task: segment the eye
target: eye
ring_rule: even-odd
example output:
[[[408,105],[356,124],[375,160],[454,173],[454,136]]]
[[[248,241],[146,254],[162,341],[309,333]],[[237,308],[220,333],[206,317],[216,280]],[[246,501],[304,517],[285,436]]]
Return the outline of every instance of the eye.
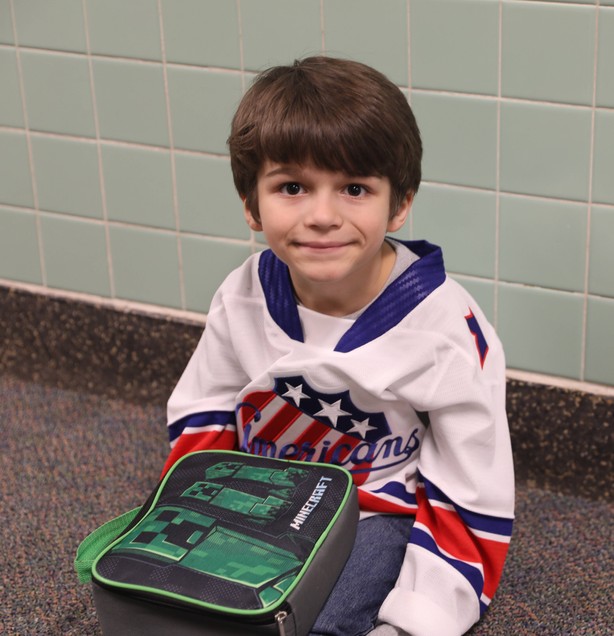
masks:
[[[365,187],[359,184],[349,184],[346,188],[347,194],[352,197],[358,197],[363,195],[367,192]]]
[[[302,186],[298,183],[294,182],[290,182],[282,185],[280,189],[282,193],[292,196],[295,196],[302,193]]]

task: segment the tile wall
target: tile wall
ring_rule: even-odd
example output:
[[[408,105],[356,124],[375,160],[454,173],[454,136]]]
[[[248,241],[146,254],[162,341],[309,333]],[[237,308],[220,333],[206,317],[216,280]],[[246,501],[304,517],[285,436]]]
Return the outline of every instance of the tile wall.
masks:
[[[233,190],[225,142],[233,110],[257,70],[315,52],[354,58],[378,67],[406,91],[422,129],[425,144],[424,181],[403,237],[427,238],[443,246],[448,271],[474,294],[499,329],[511,368],[614,386],[614,0],[554,2],[514,0],[61,0],[0,0],[0,285],[28,284],[43,293],[55,291],[148,304],[162,311],[206,313],[212,294],[224,275],[260,246],[243,222],[240,203]]]

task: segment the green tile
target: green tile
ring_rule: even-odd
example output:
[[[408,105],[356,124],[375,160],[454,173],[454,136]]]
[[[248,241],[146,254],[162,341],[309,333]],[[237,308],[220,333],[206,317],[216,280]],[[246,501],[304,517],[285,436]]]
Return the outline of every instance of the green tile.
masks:
[[[614,207],[593,206],[591,216],[590,256],[589,267],[589,293],[614,297]]]
[[[83,57],[28,51],[21,51],[21,60],[29,125],[31,129],[43,131],[94,137],[95,132],[89,70],[87,59]]]
[[[108,217],[112,220],[170,229],[175,229],[173,205],[170,155],[168,151],[156,151],[140,148],[104,145],[102,154]]]
[[[101,137],[106,138],[156,145],[168,145],[169,140],[163,74],[161,65],[139,63],[123,60],[119,61],[95,59],[93,63],[96,97]]]
[[[17,0],[13,0],[18,37],[20,46],[82,52],[86,52],[86,43],[82,0]]]
[[[502,46],[502,92],[505,96],[588,105],[592,103],[593,85],[595,20],[595,8],[551,5],[531,2],[503,3]]]
[[[103,217],[98,156],[96,146],[92,143],[81,142],[64,139],[34,136],[32,140],[32,148],[40,209],[44,210],[68,213],[86,217],[99,218]]]
[[[594,202],[614,204],[614,111],[597,111],[595,118],[595,142],[593,176],[593,198]]]
[[[42,214],[41,219],[42,237],[47,285],[51,287],[109,297],[110,291],[107,252],[104,226],[100,223]]]
[[[412,105],[422,134],[424,148],[423,175],[424,180],[495,189],[496,184],[497,144],[497,108],[494,100],[457,96],[432,94],[414,93]]]
[[[410,7],[411,84],[415,88],[434,89],[497,95],[498,86],[499,6],[490,0],[466,0],[462,2],[455,0],[412,0]]]
[[[157,60],[161,60],[161,48],[160,25],[157,4],[157,0],[131,0],[127,2],[123,0],[87,0],[88,19],[91,51],[95,54],[99,54]]]
[[[213,295],[228,273],[242,264],[251,252],[248,245],[235,244],[195,237],[182,237],[182,256],[187,309],[193,311],[207,312]]]
[[[243,215],[243,206],[233,184],[229,160],[221,157],[211,157],[177,153],[175,158],[176,164],[177,188],[180,222],[181,230],[201,234],[242,239],[249,238],[250,232]]]
[[[597,66],[597,75],[596,102],[598,106],[614,107],[614,8],[599,8],[599,38]]]
[[[419,239],[423,238],[442,246],[447,271],[456,273],[487,277],[493,277],[495,273],[496,221],[496,198],[494,193],[473,191],[428,184],[424,184],[418,192],[412,211],[414,236]]]
[[[495,303],[495,285],[493,281],[483,280],[454,275],[453,278],[467,290],[475,300],[477,305],[481,308],[490,323],[494,325],[495,319],[494,311]]]
[[[174,143],[176,148],[221,153],[227,153],[226,141],[229,134],[232,117],[241,97],[241,80],[239,74],[184,68],[168,68],[168,76]]]
[[[586,347],[585,378],[586,381],[610,385],[614,385],[614,300],[601,298],[589,298],[588,304]]]
[[[0,21],[0,43],[5,44],[14,44],[14,39],[11,15],[10,0],[0,0],[0,15],[2,18]]]
[[[614,6],[614,0],[601,0],[600,3],[601,5],[605,5]]]
[[[11,204],[28,207],[33,207],[34,203],[28,152],[25,134],[0,130],[0,203]]]
[[[536,288],[509,285],[502,283],[499,285],[498,308],[498,332],[504,346],[508,368],[580,379],[583,317],[583,295]]]
[[[0,278],[38,284],[42,284],[37,231],[35,215],[31,212],[21,211],[0,207]]]
[[[237,3],[224,0],[162,0],[162,8],[166,53],[167,61],[172,62],[239,69],[241,65],[237,8]]]
[[[16,127],[23,127],[24,123],[22,102],[20,90],[16,54],[13,50],[8,50],[0,49],[0,85],[2,88],[2,99],[0,99],[0,125],[4,125]]]
[[[326,53],[330,56],[350,58],[367,64],[386,74],[393,81],[405,87],[408,83],[408,53],[407,8],[405,0],[386,0],[384,11],[381,3],[368,0],[354,0],[349,7],[347,0],[327,0],[324,4],[324,28]]]
[[[499,276],[501,280],[516,282],[569,291],[583,291],[584,287],[586,240],[588,213],[587,205],[509,196],[502,196],[500,204],[500,263]]]
[[[501,114],[501,189],[505,191],[573,199],[583,201],[588,197],[591,124],[591,113],[587,110],[566,107],[531,104],[508,103],[503,102]]]
[[[311,0],[248,0],[241,3],[242,30],[245,67],[249,69],[258,70],[274,65],[289,65],[295,59],[320,53],[322,40],[320,18],[320,4]],[[300,23],[300,29],[295,28]]]
[[[177,240],[175,234],[143,229],[111,226],[110,231],[113,272],[117,297],[134,301],[177,308],[181,308]]]

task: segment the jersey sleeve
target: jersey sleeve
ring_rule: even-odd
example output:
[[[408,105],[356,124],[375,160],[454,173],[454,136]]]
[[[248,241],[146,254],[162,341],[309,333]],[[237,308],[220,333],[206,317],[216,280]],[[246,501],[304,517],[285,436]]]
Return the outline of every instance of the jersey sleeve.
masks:
[[[379,620],[398,626],[412,636],[460,636],[479,620],[497,589],[511,537],[514,503],[514,482],[511,446],[505,408],[505,368],[502,349],[492,331],[487,354],[472,358],[472,349],[460,350],[452,345],[438,362],[439,376],[433,383],[432,393],[424,402],[430,421],[422,443],[418,464],[417,511],[399,578],[380,610]]]
[[[163,475],[182,455],[199,450],[234,450],[237,446],[235,403],[237,394],[248,381],[238,362],[230,336],[226,312],[219,299],[214,298],[203,334],[190,360],[170,397],[167,407],[167,425],[171,449],[163,470]]]

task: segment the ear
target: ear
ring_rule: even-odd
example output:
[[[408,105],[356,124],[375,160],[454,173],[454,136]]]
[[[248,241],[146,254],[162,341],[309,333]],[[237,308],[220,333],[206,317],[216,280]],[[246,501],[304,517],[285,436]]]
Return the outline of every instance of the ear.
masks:
[[[413,201],[414,196],[414,192],[408,192],[402,200],[400,205],[396,211],[389,220],[387,228],[387,232],[396,232],[403,226],[409,215]]]
[[[241,197],[243,202],[244,217],[245,217],[247,223],[251,230],[259,232],[263,230],[262,225],[259,220],[255,218],[250,209],[248,205],[246,197]]]

